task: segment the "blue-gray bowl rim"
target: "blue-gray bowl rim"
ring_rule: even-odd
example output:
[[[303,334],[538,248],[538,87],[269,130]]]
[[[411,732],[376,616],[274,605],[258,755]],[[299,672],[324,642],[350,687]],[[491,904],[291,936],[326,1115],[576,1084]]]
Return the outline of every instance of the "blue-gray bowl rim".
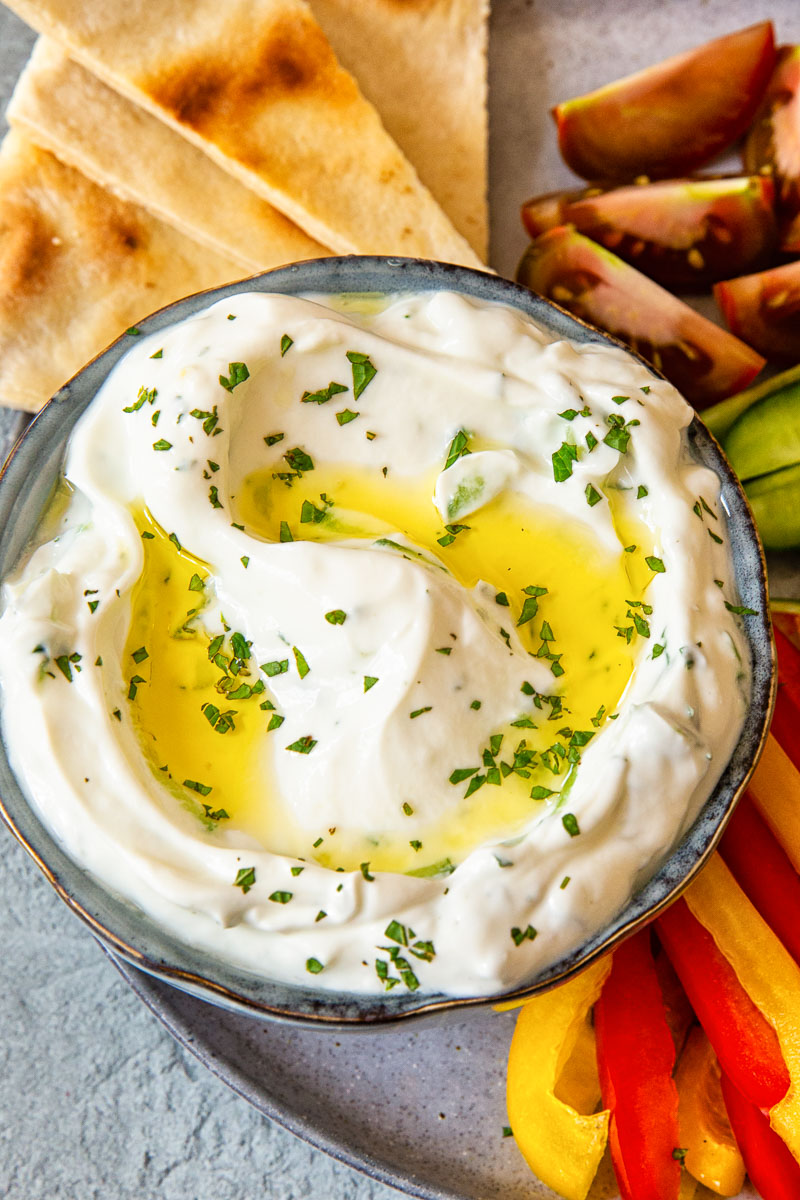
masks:
[[[13,775],[4,744],[0,743],[0,815],[62,899],[117,956],[166,982],[229,1010],[306,1027],[378,1029],[412,1018],[430,1018],[530,997],[572,977],[652,918],[683,891],[713,852],[758,760],[768,732],[775,691],[775,659],[768,605],[765,559],[747,500],[719,445],[697,417],[687,432],[694,454],[721,477],[721,501],[727,513],[737,588],[742,604],[757,611],[743,620],[753,662],[751,700],[738,746],[696,820],[658,870],[611,923],[519,987],[492,996],[454,997],[433,993],[376,996],[329,992],[271,981],[180,942],[124,898],[115,895],[67,856],[39,819]],[[426,260],[370,256],[347,256],[299,262],[184,298],[148,316],[91,361],[54,395],[20,437],[0,475],[0,580],[10,573],[32,534],[58,472],[70,430],[138,332],[149,335],[186,318],[210,304],[245,291],[292,294],[387,293],[453,290],[485,302],[505,304],[525,313],[558,337],[629,348],[522,286],[490,273]],[[656,379],[660,374],[640,359]]]

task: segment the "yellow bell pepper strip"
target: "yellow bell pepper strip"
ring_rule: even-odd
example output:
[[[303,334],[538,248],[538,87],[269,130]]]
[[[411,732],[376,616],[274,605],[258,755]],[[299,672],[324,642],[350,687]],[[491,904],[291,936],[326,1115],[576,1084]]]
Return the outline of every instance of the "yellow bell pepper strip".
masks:
[[[684,894],[685,901],[694,917],[708,930],[717,946],[730,964],[745,991],[775,1032],[790,1081],[786,1094],[768,1110],[770,1125],[786,1144],[795,1158],[800,1162],[800,968],[736,883],[720,856],[715,854],[701,873]]]
[[[678,1200],[681,1180],[677,1090],[672,1075],[675,1059],[674,1043],[664,1012],[663,998],[653,963],[649,929],[644,929],[627,940],[614,952],[612,968],[595,1009],[598,1064],[604,1105],[610,1109],[609,1146],[622,1200]]]
[[[566,1200],[585,1200],[606,1147],[609,1115],[607,1111],[586,1115],[557,1097],[556,1092],[561,1074],[585,1025],[588,1012],[599,996],[611,966],[609,958],[593,965],[572,980],[525,1004],[518,1017],[510,1051],[507,1076],[507,1105],[509,1121],[519,1148],[531,1168],[541,1181]]]
[[[691,1030],[678,1065],[675,1078],[679,1097],[679,1114],[680,1146],[686,1151],[683,1161],[685,1169],[698,1181],[719,1195],[727,1197],[738,1196],[744,1182],[745,1166],[727,1118],[721,1090],[719,1065],[707,1037],[698,1025]]]
[[[594,1113],[601,1101],[601,1093],[596,1054],[596,1037],[591,1017],[588,1013],[586,1019],[580,1027],[571,1055],[562,1069],[555,1088],[556,1098],[580,1113]]]
[[[800,773],[774,737],[770,734],[766,741],[760,761],[748,785],[748,790],[762,816],[785,851],[796,871],[800,872]]]

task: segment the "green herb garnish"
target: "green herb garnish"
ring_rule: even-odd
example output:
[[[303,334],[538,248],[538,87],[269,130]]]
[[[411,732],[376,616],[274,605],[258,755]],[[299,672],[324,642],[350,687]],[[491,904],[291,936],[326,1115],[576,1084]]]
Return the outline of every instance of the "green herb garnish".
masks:
[[[229,373],[228,377],[221,375],[219,377],[219,383],[227,390],[231,392],[240,384],[249,378],[250,374],[246,364],[239,362],[229,363],[228,369]]]

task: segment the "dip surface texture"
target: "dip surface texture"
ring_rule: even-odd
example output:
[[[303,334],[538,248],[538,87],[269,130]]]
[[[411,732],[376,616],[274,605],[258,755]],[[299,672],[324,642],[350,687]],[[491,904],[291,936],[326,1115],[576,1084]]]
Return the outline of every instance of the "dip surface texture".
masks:
[[[81,420],[69,444],[64,477],[30,555],[5,588],[0,644],[4,734],[16,772],[44,821],[76,860],[183,940],[273,979],[357,992],[420,988],[467,996],[506,990],[576,947],[617,914],[694,820],[737,743],[749,691],[749,657],[739,622],[718,479],[689,454],[685,433],[693,412],[672,388],[615,348],[555,341],[521,314],[441,291],[417,296],[297,298],[244,293],[131,347]]]

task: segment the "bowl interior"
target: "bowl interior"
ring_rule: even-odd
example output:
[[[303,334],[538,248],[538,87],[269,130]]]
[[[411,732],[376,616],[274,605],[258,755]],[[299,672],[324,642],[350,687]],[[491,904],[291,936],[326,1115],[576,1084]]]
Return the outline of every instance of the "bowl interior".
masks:
[[[107,890],[71,860],[43,826],[15,780],[4,745],[0,745],[0,813],[67,904],[122,958],[174,985],[229,1009],[303,1025],[380,1027],[402,1018],[431,1016],[533,994],[578,971],[674,898],[710,855],[759,755],[771,712],[774,684],[773,646],[768,611],[764,558],[747,502],[718,445],[697,418],[687,435],[694,455],[721,478],[721,501],[727,513],[736,584],[742,603],[758,614],[744,620],[753,663],[751,703],[737,748],[701,813],[668,859],[611,924],[505,997],[456,999],[438,994],[369,996],[325,992],[273,982],[227,964],[172,937],[131,903]],[[141,333],[152,333],[186,318],[215,301],[245,291],[287,293],[387,293],[453,290],[483,301],[507,304],[530,316],[552,334],[581,342],[620,344],[515,283],[465,268],[416,260],[360,257],[324,259],[295,264],[177,302],[140,322]],[[126,334],[85,367],[55,395],[29,427],[0,477],[0,580],[9,574],[32,536],[58,476],[71,430],[115,365],[132,345]]]

